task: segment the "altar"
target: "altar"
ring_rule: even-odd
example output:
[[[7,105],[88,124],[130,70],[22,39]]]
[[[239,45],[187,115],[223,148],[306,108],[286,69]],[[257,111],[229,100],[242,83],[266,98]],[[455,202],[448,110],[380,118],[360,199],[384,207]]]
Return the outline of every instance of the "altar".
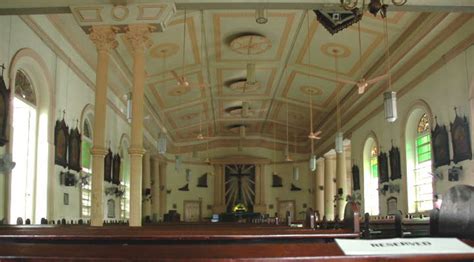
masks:
[[[242,218],[254,218],[266,213],[265,192],[264,165],[270,163],[269,159],[254,157],[230,156],[222,159],[213,159],[212,163],[214,167],[214,183],[216,186],[214,193],[214,203],[212,208],[213,213],[222,215],[221,221],[236,221]],[[237,211],[232,209],[238,204],[242,204],[246,209]]]

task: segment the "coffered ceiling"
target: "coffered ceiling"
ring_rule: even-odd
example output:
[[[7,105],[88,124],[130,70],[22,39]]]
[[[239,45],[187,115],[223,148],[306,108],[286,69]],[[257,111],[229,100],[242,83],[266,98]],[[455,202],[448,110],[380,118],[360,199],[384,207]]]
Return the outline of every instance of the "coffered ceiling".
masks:
[[[316,19],[314,12],[300,9],[267,9],[268,24],[258,24],[255,20],[255,9],[231,9],[218,8],[199,10],[178,10],[167,25],[166,30],[152,34],[153,46],[146,52],[146,94],[147,101],[145,125],[154,135],[165,129],[173,143],[182,146],[205,142],[195,140],[200,131],[213,139],[215,145],[238,143],[240,135],[235,126],[246,125],[246,136],[271,141],[276,126],[277,141],[286,141],[287,121],[290,140],[307,141],[310,123],[310,92],[312,97],[314,129],[322,129],[323,139],[334,135],[335,109],[338,98],[342,101],[343,118],[348,118],[387,87],[386,81],[370,86],[363,95],[357,95],[357,87],[336,82],[336,55],[338,76],[353,80],[383,74],[387,71],[386,51],[389,46],[393,56],[391,60],[393,68],[400,67],[409,62],[405,55],[446,17],[448,13],[426,13],[389,10],[387,21],[388,45],[385,41],[385,33],[383,20],[368,13],[364,14],[360,24],[361,47],[359,52],[359,28],[356,24],[332,36]],[[109,78],[112,91],[124,100],[131,87],[133,59],[130,46],[123,34],[118,34],[119,45],[113,52]],[[49,21],[94,69],[96,64],[96,49],[70,13],[47,14]],[[257,84],[244,89],[238,82],[245,80],[248,63],[255,63]],[[172,72],[184,76],[191,85],[187,87],[179,86]],[[251,106],[248,115],[244,118],[239,110],[230,110],[240,107],[244,101]],[[176,1],[177,8],[192,5],[191,1]]]

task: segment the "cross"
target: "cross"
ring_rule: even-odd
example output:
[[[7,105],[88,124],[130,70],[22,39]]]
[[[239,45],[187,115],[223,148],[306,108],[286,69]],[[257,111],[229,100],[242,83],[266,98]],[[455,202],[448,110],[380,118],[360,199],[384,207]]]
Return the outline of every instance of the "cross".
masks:
[[[252,173],[248,172],[250,168],[244,169],[247,166],[245,165],[236,165],[237,168],[230,171],[238,171],[235,173],[230,173],[229,176],[237,177],[238,185],[238,196],[237,201],[239,204],[242,200],[242,178],[248,176],[252,175],[250,174]]]

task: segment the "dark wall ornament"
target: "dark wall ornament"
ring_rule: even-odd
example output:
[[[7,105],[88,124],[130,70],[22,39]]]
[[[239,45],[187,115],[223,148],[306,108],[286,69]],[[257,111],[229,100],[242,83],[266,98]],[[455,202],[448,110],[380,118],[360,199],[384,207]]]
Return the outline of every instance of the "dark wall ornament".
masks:
[[[390,164],[390,172],[391,174],[390,179],[393,180],[397,179],[401,179],[402,175],[401,173],[400,154],[398,147],[395,147],[393,145],[389,152]]]
[[[353,187],[353,191],[360,190],[360,171],[358,166],[357,165],[353,165],[352,168]]]
[[[440,126],[437,122],[435,128],[431,130],[432,142],[434,165],[435,168],[445,165],[449,165],[450,161],[449,142],[448,133],[445,125]]]
[[[81,165],[80,161],[81,151],[81,135],[77,127],[74,129],[72,129],[69,135],[68,152],[68,166],[70,170],[73,170],[79,172],[81,171]]]
[[[74,186],[76,185],[78,181],[75,175],[75,174],[72,173],[68,171],[67,172],[61,171],[60,174],[60,185],[63,185],[69,187]]]
[[[205,173],[199,177],[198,180],[197,187],[202,187],[207,188],[208,186],[207,181],[208,173]]]
[[[115,154],[113,157],[113,163],[112,168],[113,166],[112,173],[112,183],[116,185],[120,185],[120,175],[121,159],[119,154]]]
[[[67,154],[69,138],[69,131],[68,127],[65,122],[63,117],[62,121],[57,120],[55,126],[55,164],[63,167],[67,167],[68,163],[67,158]]]
[[[453,158],[454,164],[464,160],[472,159],[471,142],[469,129],[469,125],[466,116],[462,117],[458,116],[456,110],[456,117],[453,123],[450,124],[453,149]]]
[[[5,68],[4,65],[1,65],[2,74],[0,80],[0,146],[4,146],[8,141],[7,136],[7,132],[8,120],[10,104],[10,93],[6,86],[6,85],[3,78],[3,72]]]
[[[113,154],[109,147],[109,149],[108,152],[104,159],[104,180],[108,182],[112,182],[112,166]]]
[[[387,154],[383,152],[381,152],[378,156],[377,158],[378,162],[379,180],[380,185],[381,184],[389,181],[388,170],[388,165]]]
[[[283,187],[282,182],[282,178],[279,176],[275,174],[273,174],[272,177],[272,187]]]

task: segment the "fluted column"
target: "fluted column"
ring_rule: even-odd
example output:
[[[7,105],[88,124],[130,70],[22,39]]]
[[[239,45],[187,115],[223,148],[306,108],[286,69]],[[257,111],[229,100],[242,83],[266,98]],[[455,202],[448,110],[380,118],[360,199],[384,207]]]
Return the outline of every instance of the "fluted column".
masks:
[[[325,157],[324,170],[325,175],[324,184],[324,197],[325,201],[324,205],[325,209],[325,215],[328,220],[334,220],[334,197],[336,192],[335,173],[336,158],[334,150],[332,150],[323,157]]]
[[[146,151],[143,146],[144,94],[145,70],[145,49],[151,46],[152,42],[149,37],[150,33],[150,29],[149,25],[143,24],[129,25],[125,34],[126,39],[132,48],[133,52],[133,77],[132,100],[131,144],[129,151],[131,161],[130,184],[130,216],[129,225],[133,227],[142,226],[142,220],[142,157]]]
[[[91,226],[102,226],[104,218],[104,210],[103,205],[104,193],[103,189],[104,183],[104,158],[107,153],[105,146],[106,114],[108,77],[109,51],[117,47],[118,43],[115,39],[115,33],[110,26],[93,26],[89,36],[96,46],[98,54],[97,58],[96,79],[93,134],[93,146],[91,150],[92,158],[92,174],[93,172],[91,187],[92,192],[91,205]]]
[[[346,162],[344,150],[340,153],[336,153],[336,186],[337,190],[336,192],[337,196],[336,207],[336,215],[341,219],[343,218],[344,214],[344,210],[346,201],[346,197],[348,193],[347,190],[347,183],[346,176],[347,172],[346,167]]]
[[[320,157],[317,161],[316,177],[315,182],[315,210],[319,212],[321,218],[325,215],[324,202],[324,187],[325,169],[324,165],[325,159]]]
[[[265,214],[266,212],[265,191],[265,166],[262,164],[257,164],[256,166],[255,175],[256,173],[255,182],[255,201],[254,212]]]
[[[225,201],[224,184],[224,166],[220,164],[215,164],[214,167],[214,204],[212,209],[213,213],[222,213],[226,211]]]
[[[163,218],[164,214],[167,213],[167,171],[166,173],[167,167],[167,163],[165,162],[160,162],[159,165],[159,187],[160,191],[159,198],[159,214],[160,218]]]
[[[152,221],[154,222],[158,222],[160,217],[160,208],[159,210],[160,204],[160,167],[159,158],[155,157],[152,160],[151,171],[151,185],[152,203],[151,207]]]
[[[144,199],[143,204],[143,215],[144,221],[151,221],[151,197],[151,185],[151,181],[150,160],[150,155],[149,153],[145,153],[143,157],[143,194]]]

